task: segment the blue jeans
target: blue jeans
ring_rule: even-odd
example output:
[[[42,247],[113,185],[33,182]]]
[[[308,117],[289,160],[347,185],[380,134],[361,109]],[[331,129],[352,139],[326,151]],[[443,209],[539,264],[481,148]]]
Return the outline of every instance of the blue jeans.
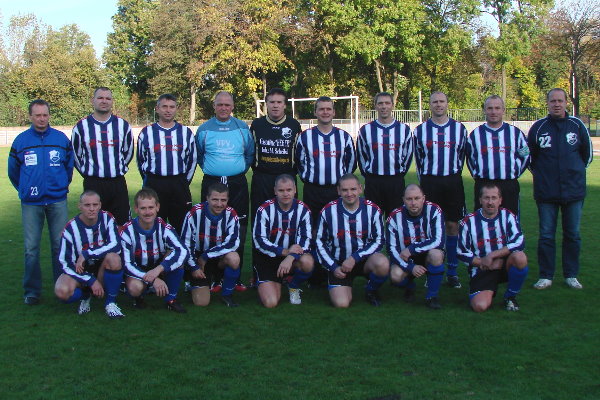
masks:
[[[40,246],[42,231],[44,224],[44,218],[48,221],[49,234],[52,253],[52,262],[54,283],[63,271],[58,261],[58,257],[60,246],[61,233],[68,220],[68,216],[67,199],[59,202],[47,205],[33,205],[21,204],[22,208],[22,222],[24,238],[25,262],[25,267],[23,279],[24,296],[39,298],[41,294],[42,281],[40,263]]]
[[[563,233],[562,250],[562,258],[563,274],[564,278],[577,277],[579,270],[579,256],[581,244],[580,231],[580,220],[583,204],[583,200],[566,203],[548,203],[538,202],[539,226],[538,257],[538,262],[540,270],[539,277],[546,279],[553,279],[556,267],[556,250],[555,235],[557,226],[558,214],[559,208],[561,212]]]

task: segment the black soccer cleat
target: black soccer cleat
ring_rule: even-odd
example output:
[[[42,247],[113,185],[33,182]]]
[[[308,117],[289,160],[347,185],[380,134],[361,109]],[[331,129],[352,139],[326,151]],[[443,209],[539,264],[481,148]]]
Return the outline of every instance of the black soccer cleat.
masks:
[[[455,276],[447,276],[447,285],[453,288],[457,288],[458,289],[462,287],[459,279],[458,276],[454,275]]]
[[[147,308],[147,304],[142,296],[137,296],[139,297],[134,298],[133,304],[134,308],[141,309],[145,309]]]
[[[380,306],[381,304],[381,300],[379,296],[377,291],[373,290],[369,290],[371,291],[366,291],[366,299],[368,303],[376,307]]]
[[[517,302],[516,301],[515,297],[508,297],[510,298],[505,298],[504,301],[505,309],[508,311],[519,311],[519,306]]]
[[[438,310],[441,309],[441,303],[440,305],[439,300],[437,297],[433,297],[425,300],[425,303],[427,307],[434,310]]]
[[[413,288],[406,288],[404,292],[404,301],[408,303],[413,303],[415,300],[415,289]]]
[[[236,303],[235,303],[231,295],[227,296],[221,296],[221,299],[222,301],[226,306],[231,308],[240,306]]]
[[[187,312],[185,308],[175,299],[171,300],[166,303],[166,308],[170,311],[172,311],[178,313],[185,313]]]

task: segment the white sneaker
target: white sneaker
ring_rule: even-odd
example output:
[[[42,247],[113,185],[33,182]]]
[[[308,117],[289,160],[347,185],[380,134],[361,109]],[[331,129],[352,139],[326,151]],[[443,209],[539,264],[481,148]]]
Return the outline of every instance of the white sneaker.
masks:
[[[534,288],[540,290],[548,288],[552,285],[552,280],[548,279],[540,278],[533,286]]]
[[[302,290],[300,289],[289,288],[289,292],[290,302],[292,304],[298,305],[301,304],[301,294]]]
[[[565,281],[567,285],[571,288],[576,289],[583,289],[583,287],[579,281],[574,277],[570,277],[572,278],[566,278]]]
[[[78,310],[78,314],[81,315],[88,313],[91,311],[91,305],[90,307],[91,300],[91,296],[86,299],[80,301],[79,309]]]
[[[122,318],[125,316],[120,309],[116,303],[112,302],[105,306],[105,310],[108,317],[112,319],[115,319]]]

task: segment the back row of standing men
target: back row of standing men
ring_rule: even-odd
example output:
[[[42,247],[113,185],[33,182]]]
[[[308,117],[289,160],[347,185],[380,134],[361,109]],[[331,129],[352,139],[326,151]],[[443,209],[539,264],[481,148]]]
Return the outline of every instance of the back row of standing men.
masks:
[[[534,286],[540,290],[551,285],[555,267],[555,233],[558,208],[563,212],[563,273],[569,287],[582,288],[577,278],[579,267],[579,223],[585,190],[585,169],[592,159],[591,141],[584,124],[566,113],[566,93],[561,89],[552,89],[547,96],[549,115],[533,124],[527,140],[518,128],[503,122],[504,104],[499,96],[490,96],[484,103],[486,122],[469,135],[464,125],[448,117],[448,101],[445,93],[433,92],[430,98],[431,118],[411,132],[408,126],[394,119],[392,96],[382,92],[374,98],[378,119],[360,128],[356,148],[348,133],[332,125],[335,112],[332,100],[324,96],[316,100],[314,111],[318,125],[301,133],[300,123],[285,115],[286,94],[274,88],[266,97],[267,115],[254,120],[249,130],[244,122],[231,116],[234,108],[233,95],[221,91],[214,98],[215,116],[198,128],[195,139],[190,129],[175,121],[177,102],[173,96],[161,95],[156,103],[158,122],[144,128],[138,139],[138,167],[145,185],[156,190],[161,201],[160,213],[180,234],[185,215],[192,205],[189,187],[197,162],[204,172],[201,198],[206,200],[209,186],[219,181],[229,187],[229,205],[237,211],[240,223],[240,245],[238,252],[242,264],[250,202],[252,212],[272,196],[276,176],[283,174],[298,175],[304,184],[304,203],[312,210],[313,228],[318,226],[319,213],[325,205],[339,197],[337,185],[341,177],[359,167],[365,178],[365,197],[381,207],[387,215],[403,204],[404,178],[414,154],[421,185],[428,200],[439,205],[443,211],[446,231],[446,274],[449,285],[459,288],[457,248],[459,221],[465,216],[465,201],[461,174],[465,158],[475,181],[474,209],[479,208],[478,197],[486,183],[493,182],[501,189],[503,206],[518,215],[519,187],[517,179],[530,163],[534,179],[534,194],[540,215],[540,240],[538,246],[540,278]],[[38,304],[41,291],[41,276],[39,264],[39,245],[44,218],[48,220],[52,245],[55,280],[62,271],[57,261],[60,232],[67,222],[66,197],[74,164],[84,178],[84,189],[100,194],[103,207],[114,215],[120,226],[130,217],[127,188],[124,176],[133,157],[133,137],[128,123],[112,113],[112,92],[107,88],[97,88],[92,99],[94,112],[73,127],[72,143],[61,133],[49,127],[49,107],[45,101],[33,101],[29,109],[32,127],[15,139],[9,159],[9,176],[21,199],[25,242],[25,303]],[[245,175],[250,166],[253,170],[250,195]]]

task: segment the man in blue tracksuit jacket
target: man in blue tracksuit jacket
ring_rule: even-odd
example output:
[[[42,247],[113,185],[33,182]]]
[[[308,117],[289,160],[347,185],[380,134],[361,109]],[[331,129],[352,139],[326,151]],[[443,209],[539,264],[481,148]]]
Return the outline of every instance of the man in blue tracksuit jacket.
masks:
[[[534,197],[537,203],[539,219],[538,263],[540,268],[539,279],[533,286],[537,289],[545,289],[551,286],[555,270],[555,255],[556,251],[555,236],[559,208],[562,214],[563,239],[562,248],[562,257],[563,275],[568,286],[575,289],[583,289],[577,278],[579,270],[579,257],[581,241],[579,231],[581,213],[586,191],[586,169],[593,159],[592,145],[588,130],[579,118],[568,115],[566,111],[567,95],[563,89],[551,89],[546,97],[550,115],[533,123],[528,135],[528,144],[531,154],[531,169],[534,181]]]
[[[48,222],[48,226],[51,245],[54,282],[60,276],[62,269],[58,261],[61,232],[68,220],[67,198],[68,188],[71,181],[74,164],[74,158],[70,141],[65,134],[49,126],[49,106],[46,101],[38,99],[29,103],[29,114],[32,124],[30,128],[17,136],[12,144],[8,160],[8,173],[10,181],[17,190],[21,201],[25,256],[25,268],[23,281],[25,305],[39,305],[42,282],[39,257],[41,236],[45,217]]]

